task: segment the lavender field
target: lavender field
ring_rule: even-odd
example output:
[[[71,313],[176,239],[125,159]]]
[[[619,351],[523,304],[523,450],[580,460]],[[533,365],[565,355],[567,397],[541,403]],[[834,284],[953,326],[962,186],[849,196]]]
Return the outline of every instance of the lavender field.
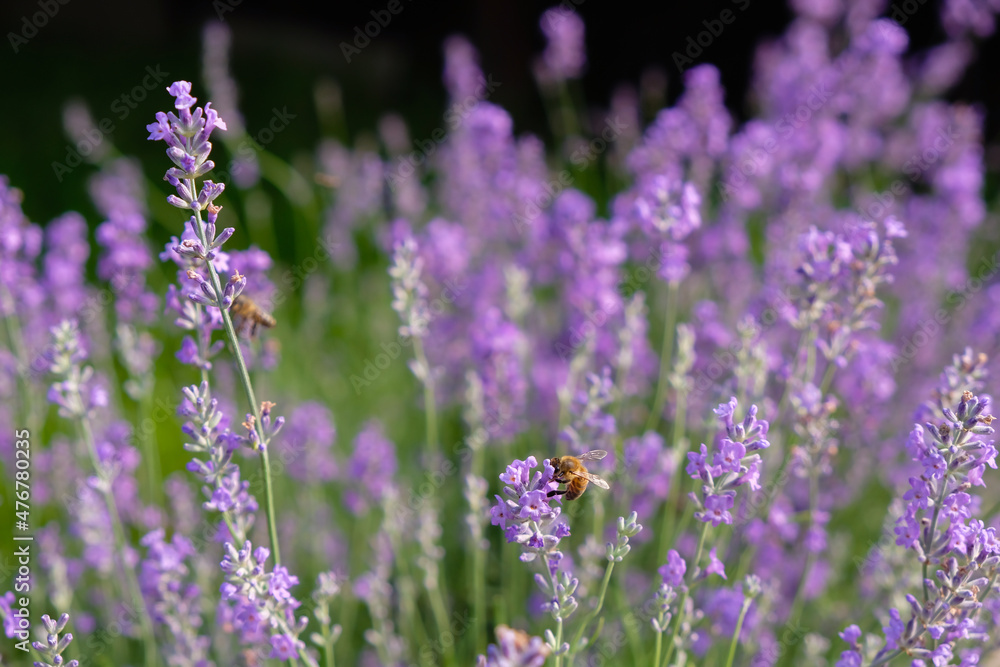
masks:
[[[746,99],[734,99],[712,59],[750,13],[750,0],[735,0],[662,49],[670,69],[650,69],[595,106],[582,92],[591,69],[583,0],[536,11],[531,71],[546,126],[534,133],[497,100],[507,83],[484,66],[477,43],[459,34],[445,39],[439,86],[448,102],[415,130],[406,103],[372,113],[327,75],[308,83],[318,131],[289,153],[274,148],[301,132],[303,112],[274,99],[270,115],[247,120],[239,100],[255,79],[236,70],[228,17],[197,26],[199,68],[146,66],[137,86],[103,110],[67,93],[59,125],[8,129],[8,133],[65,135],[66,147],[36,181],[0,176],[0,664],[48,666],[408,666],[879,667],[1000,667],[1000,487],[992,398],[1000,383],[1000,291],[996,121],[963,84],[995,27],[999,1],[791,0],[788,26],[748,51]],[[327,49],[336,59],[378,61],[373,44],[418,7],[392,0]],[[77,183],[87,204],[49,219],[31,220],[32,204]],[[34,47],[31,14],[6,35],[13,54]],[[936,37],[911,37],[917,11]],[[138,156],[126,149],[144,138],[154,150]]]

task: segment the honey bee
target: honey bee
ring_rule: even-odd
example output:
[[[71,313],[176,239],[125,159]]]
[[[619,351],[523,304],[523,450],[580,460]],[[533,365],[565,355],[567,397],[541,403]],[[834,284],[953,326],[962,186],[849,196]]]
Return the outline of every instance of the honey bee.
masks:
[[[255,337],[259,325],[270,329],[276,325],[276,320],[268,313],[263,310],[251,299],[247,296],[240,294],[233,301],[230,308],[230,312],[234,326],[239,333],[245,337]]]
[[[608,483],[600,477],[588,472],[582,461],[602,460],[608,453],[603,450],[593,450],[576,457],[572,456],[554,457],[550,459],[549,464],[555,469],[554,482],[567,485],[561,490],[554,490],[547,493],[548,497],[565,494],[567,500],[573,500],[579,498],[585,491],[589,483],[593,483],[600,488],[609,489]]]

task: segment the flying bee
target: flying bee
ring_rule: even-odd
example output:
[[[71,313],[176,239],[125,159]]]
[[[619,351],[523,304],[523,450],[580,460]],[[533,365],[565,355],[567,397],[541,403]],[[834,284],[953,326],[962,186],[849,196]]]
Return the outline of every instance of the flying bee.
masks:
[[[552,457],[549,462],[555,470],[554,481],[566,485],[564,489],[549,491],[548,497],[565,494],[566,500],[573,500],[579,498],[585,491],[589,483],[593,483],[600,488],[609,489],[608,483],[600,477],[587,471],[582,461],[593,461],[603,459],[608,453],[603,450],[593,450],[576,457],[572,456]]]
[[[271,315],[260,308],[252,299],[240,293],[233,301],[230,308],[230,313],[236,330],[245,337],[255,337],[259,325],[270,329],[276,325],[276,321]]]

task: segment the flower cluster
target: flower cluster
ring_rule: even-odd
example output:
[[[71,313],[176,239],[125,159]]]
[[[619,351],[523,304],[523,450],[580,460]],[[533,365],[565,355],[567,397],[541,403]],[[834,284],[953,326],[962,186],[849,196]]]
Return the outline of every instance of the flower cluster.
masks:
[[[90,180],[90,192],[97,208],[106,219],[97,227],[95,237],[104,250],[98,261],[98,276],[109,283],[118,296],[115,302],[116,311],[123,321],[149,323],[154,320],[159,298],[145,287],[145,272],[152,267],[153,258],[144,236],[147,226],[147,212],[141,167],[136,161],[121,158],[108,165]]]
[[[931,437],[930,444],[926,441],[924,428],[916,424],[907,442],[907,448],[913,459],[923,466],[923,474],[909,479],[910,487],[903,498],[907,501],[905,512],[896,525],[897,544],[914,549],[922,562],[938,562],[951,553],[968,555],[970,547],[982,539],[991,545],[995,541],[981,524],[969,524],[974,510],[973,498],[966,490],[974,486],[984,486],[983,476],[986,466],[996,469],[997,451],[992,442],[975,437],[994,433],[992,416],[986,412],[990,403],[987,396],[978,397],[966,391],[955,409],[942,406],[943,421],[938,424],[927,423],[927,431]],[[930,525],[924,525],[922,518],[929,513],[931,517]],[[947,528],[938,524],[947,519]]]
[[[872,659],[872,664],[884,664],[901,653],[936,664],[948,665],[957,654],[959,641],[988,637],[990,626],[980,615],[1000,568],[1000,540],[995,529],[974,518],[978,508],[978,499],[966,492],[974,486],[985,486],[983,475],[987,466],[996,469],[997,451],[991,442],[981,437],[993,434],[992,417],[987,412],[991,399],[965,391],[954,408],[940,404],[940,414],[945,418],[937,424],[927,422],[927,430],[916,424],[905,445],[913,460],[923,465],[922,475],[911,477],[904,498],[906,505],[895,527],[897,545],[913,550],[923,567],[923,599],[911,594],[905,595],[911,610],[911,618],[905,622],[897,609],[891,608],[884,629],[885,645]],[[859,642],[862,632],[853,624],[840,635],[852,647],[841,654],[837,667],[856,667],[862,665],[865,651]],[[977,665],[980,652],[976,649],[962,652],[962,665]],[[936,568],[933,579],[928,576],[928,568]]]
[[[107,392],[94,378],[93,367],[81,365],[87,358],[87,353],[84,348],[77,322],[73,320],[64,320],[50,330],[54,341],[48,351],[49,371],[58,379],[49,387],[48,400],[58,406],[60,415],[69,419],[81,418],[91,413],[96,408],[107,406],[108,399]]]
[[[271,554],[269,549],[262,547],[253,548],[248,539],[239,551],[229,541],[225,545],[226,552],[220,566],[226,576],[221,588],[222,600],[233,604],[232,621],[244,642],[251,644],[269,642],[271,647],[270,657],[284,661],[299,658],[304,648],[304,643],[298,638],[308,623],[308,617],[295,618],[294,612],[301,604],[292,596],[290,589],[298,583],[298,578],[289,574],[284,566],[276,566],[268,573],[264,564]]]
[[[578,14],[566,6],[548,10],[541,16],[540,25],[548,41],[546,49],[542,55],[542,62],[545,77],[556,81],[560,81],[579,77],[586,62],[584,39],[585,26]]]
[[[520,560],[529,562],[540,556],[546,559],[549,568],[554,573],[562,556],[558,548],[560,540],[570,534],[568,522],[560,518],[562,506],[551,504],[549,493],[558,489],[558,483],[553,480],[555,470],[548,460],[544,460],[540,470],[532,472],[539,464],[534,456],[530,456],[525,460],[514,460],[499,477],[504,484],[503,492],[506,498],[495,495],[497,503],[490,509],[492,525],[501,527],[508,543],[518,543],[524,549]]]
[[[79,661],[75,660],[66,661],[61,655],[69,646],[73,639],[73,635],[69,633],[64,634],[60,639],[60,635],[70,620],[69,614],[63,613],[58,620],[53,620],[47,615],[42,615],[42,620],[46,633],[46,642],[33,642],[32,647],[42,656],[42,661],[34,661],[34,667],[79,667]]]
[[[226,125],[209,103],[192,111],[197,99],[191,96],[191,83],[184,81],[176,81],[167,90],[175,99],[175,109],[181,114],[156,112],[156,122],[148,125],[149,140],[163,140],[167,145],[167,155],[175,165],[166,172],[164,179],[176,189],[177,195],[168,196],[168,202],[179,208],[199,211],[208,209],[213,200],[223,192],[224,185],[206,181],[198,194],[192,190],[193,181],[214,169],[214,164],[208,157],[212,148],[209,138],[215,129],[226,130]],[[198,249],[204,255],[212,249],[212,245]]]
[[[64,115],[75,145],[102,139],[82,155],[98,217],[69,212],[33,225],[21,208],[21,193],[0,175],[0,465],[17,467],[19,503],[31,502],[42,556],[33,589],[56,609],[73,609],[77,639],[121,625],[109,654],[116,663],[200,667],[279,660],[294,664],[342,664],[477,663],[482,667],[594,664],[822,665],[855,667],[975,665],[989,660],[1000,612],[1000,546],[992,500],[976,492],[997,464],[985,378],[999,363],[970,350],[996,347],[1000,294],[986,221],[993,220],[984,155],[989,119],[955,87],[994,24],[999,0],[942,0],[940,44],[925,50],[907,35],[906,4],[791,0],[788,29],[756,50],[751,81],[752,118],[736,119],[724,71],[706,62],[685,70],[678,90],[655,70],[616,89],[605,117],[577,105],[576,84],[587,66],[584,16],[565,3],[540,17],[545,44],[534,70],[555,144],[550,150],[499,104],[472,44],[458,36],[445,43],[446,110],[441,128],[422,138],[396,113],[372,120],[376,133],[356,133],[354,104],[329,80],[316,86],[317,119],[329,132],[309,158],[286,164],[262,127],[254,144],[230,75],[228,49],[240,36],[219,25],[205,28],[204,68],[213,103],[198,107],[186,80],[168,86],[173,103],[147,129],[167,151],[166,190],[179,222],[159,256],[177,279],[165,292],[165,313],[182,331],[170,356],[171,332],[161,331],[142,171],[77,102]],[[609,488],[568,501],[551,459],[513,460],[492,490],[486,479],[527,447],[556,440],[569,455],[605,449],[618,467]],[[847,558],[863,536],[859,523],[896,487],[880,542],[856,587],[841,586]],[[63,618],[34,628],[39,665],[64,667],[73,651]],[[422,398],[368,381],[408,346]],[[251,298],[265,311],[287,304],[281,327],[260,337],[231,312],[235,300]],[[181,361],[183,436],[165,425],[173,411],[155,392]],[[257,399],[258,380],[302,394],[286,424],[272,401]],[[393,318],[400,320],[373,363],[349,352],[359,344]],[[0,597],[0,615],[7,635],[29,631],[10,594]],[[293,360],[277,377],[251,375],[250,369],[271,368],[279,336]],[[229,156],[224,175],[210,171],[219,129]],[[182,441],[195,477],[173,472]],[[293,572],[316,583],[311,596],[297,595]],[[221,195],[242,215],[226,228]],[[342,373],[369,392],[346,397]],[[943,353],[965,349],[939,379]],[[503,545],[487,538],[487,519],[504,532]],[[846,645],[836,649],[823,636],[837,627]],[[338,442],[336,424],[358,436]],[[515,619],[525,632],[489,621]],[[241,456],[261,459],[251,474]]]
[[[769,427],[768,421],[756,419],[757,407],[752,405],[742,423],[733,422],[738,400],[733,396],[728,403],[719,405],[714,412],[726,427],[726,436],[720,439],[718,447],[711,458],[705,444],[700,444],[700,452],[689,452],[686,471],[691,478],[702,481],[702,501],[692,494],[693,499],[701,509],[694,515],[700,520],[717,526],[721,523],[731,524],[733,520],[729,510],[733,508],[737,488],[746,484],[753,491],[760,489],[761,456],[755,452],[768,448],[770,444],[766,438]]]
[[[240,468],[233,461],[234,452],[246,442],[245,438],[231,432],[227,427],[227,419],[218,407],[218,399],[211,396],[208,383],[204,382],[200,385],[192,385],[183,389],[185,400],[179,408],[179,414],[189,419],[181,429],[192,441],[184,444],[185,450],[207,456],[207,460],[195,457],[187,465],[187,469],[196,474],[204,485],[203,489],[208,500],[204,503],[205,510],[222,512],[233,539],[245,538],[253,524],[258,505],[255,499],[249,492],[249,482],[241,479]]]
[[[514,629],[504,625],[498,625],[495,630],[497,638],[497,644],[492,644],[488,647],[486,655],[480,655],[477,662],[477,667],[542,667],[551,651],[540,637],[534,637],[521,630]]]
[[[408,236],[396,244],[393,254],[393,264],[389,272],[393,280],[393,308],[399,315],[402,321],[399,331],[401,336],[423,338],[427,333],[427,327],[430,316],[427,300],[427,287],[422,278],[423,261],[417,252],[417,243],[413,237]]]
[[[207,666],[212,664],[208,659],[210,637],[199,634],[202,623],[201,608],[201,591],[198,585],[189,581],[191,573],[187,564],[196,553],[192,544],[184,536],[175,534],[170,542],[166,541],[164,529],[160,528],[144,536],[140,543],[148,549],[147,557],[140,563],[139,585],[150,609],[154,623],[164,626],[165,630],[161,639],[161,647],[169,664],[197,666]]]
[[[579,453],[591,449],[612,448],[612,439],[616,432],[616,424],[614,416],[607,409],[613,401],[614,384],[609,367],[605,367],[601,374],[591,373],[586,376],[586,389],[577,392],[570,406],[571,423],[565,427],[559,437],[569,443],[570,450]]]
[[[380,423],[373,420],[365,425],[355,438],[353,445],[353,453],[345,464],[344,478],[347,483],[344,495],[344,503],[350,512],[358,516],[364,516],[373,508],[385,503],[394,491],[393,479],[398,467],[395,445],[385,435]]]

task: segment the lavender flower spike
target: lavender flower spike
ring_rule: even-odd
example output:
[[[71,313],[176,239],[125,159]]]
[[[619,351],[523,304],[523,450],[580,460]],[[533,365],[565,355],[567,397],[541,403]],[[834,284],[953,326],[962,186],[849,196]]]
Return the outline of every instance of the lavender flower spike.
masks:
[[[147,125],[150,135],[148,140],[163,140],[168,146],[167,155],[176,166],[166,172],[165,179],[177,188],[177,196],[172,196],[167,200],[176,207],[203,211],[222,191],[225,186],[206,181],[202,195],[195,195],[193,190],[194,180],[214,169],[214,163],[207,159],[213,147],[208,140],[214,129],[227,129],[225,123],[209,103],[203,108],[196,108],[192,114],[191,108],[197,100],[190,95],[191,83],[184,81],[176,81],[166,90],[175,97],[175,107],[180,114],[157,112],[155,123]]]
[[[542,667],[550,653],[549,647],[538,637],[533,637],[521,630],[513,629],[505,625],[500,625],[496,627],[497,644],[492,644],[488,647],[486,656],[480,655],[477,662],[476,667]]]
[[[64,630],[69,620],[69,614],[63,613],[56,622],[47,615],[43,615],[42,620],[47,633],[46,642],[33,642],[32,646],[41,656],[43,660],[34,662],[34,667],[78,667],[79,663],[76,659],[65,662],[61,655],[68,647],[73,640],[73,634],[67,633],[60,638],[59,634]]]

